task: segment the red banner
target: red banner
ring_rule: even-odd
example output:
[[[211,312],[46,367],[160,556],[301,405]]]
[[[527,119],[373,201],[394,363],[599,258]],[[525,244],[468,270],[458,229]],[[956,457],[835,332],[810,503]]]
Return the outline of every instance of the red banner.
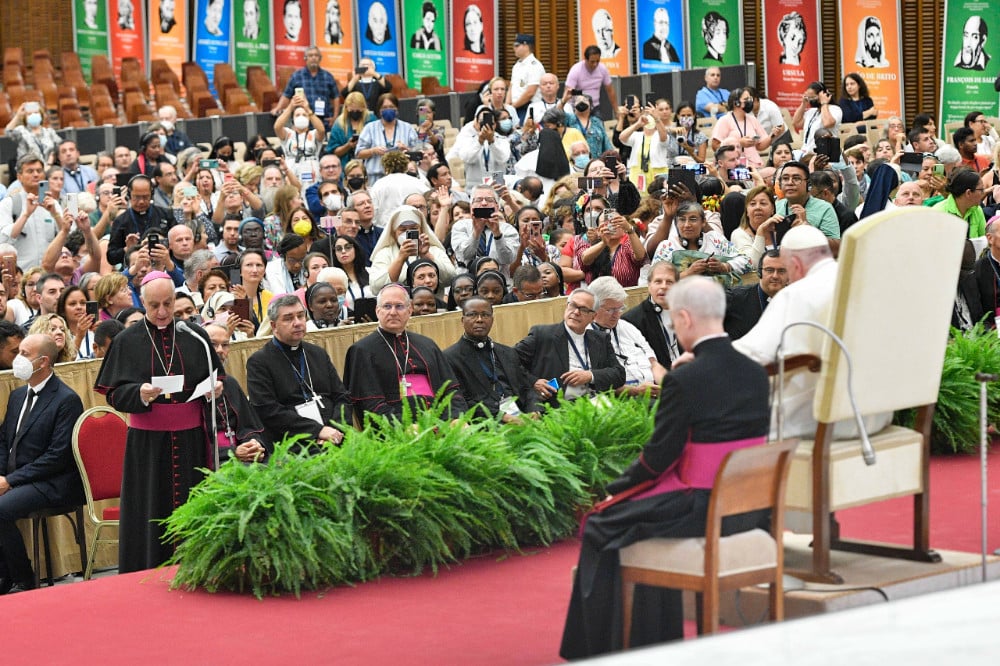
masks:
[[[150,61],[164,59],[180,80],[182,74],[182,64],[188,60],[187,51],[188,17],[187,4],[184,0],[149,0],[149,53]]]
[[[354,6],[351,0],[313,0],[314,26],[314,36],[312,41],[320,50],[323,56],[321,66],[333,74],[339,86],[346,85],[354,71],[354,34],[352,29],[354,18]]]
[[[482,82],[490,79],[496,75],[496,0],[453,0],[451,12],[452,58],[452,86],[456,91],[463,92],[476,89]]]
[[[116,77],[120,77],[122,60],[127,57],[138,58],[142,72],[146,71],[144,38],[145,32],[145,26],[142,0],[108,0],[109,34],[111,50],[111,57]]]
[[[272,22],[274,37],[274,56],[275,66],[292,66],[299,69],[305,65],[304,53],[311,41],[311,34],[309,17],[310,11],[310,4],[306,2],[293,3],[281,2],[273,2],[272,7]]]
[[[800,104],[804,90],[812,81],[822,81],[820,65],[822,50],[818,0],[769,0],[761,5],[764,12],[765,79],[767,96],[781,107],[793,112]],[[835,82],[828,82],[831,89],[836,89]]]

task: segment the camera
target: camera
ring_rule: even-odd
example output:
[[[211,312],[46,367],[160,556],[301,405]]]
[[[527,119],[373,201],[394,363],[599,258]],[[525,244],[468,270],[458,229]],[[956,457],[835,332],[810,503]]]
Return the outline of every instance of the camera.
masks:
[[[155,233],[150,233],[147,237],[147,246],[151,249],[155,246],[160,245],[160,238],[159,234]]]
[[[418,241],[419,239],[419,230],[407,230],[405,233],[405,238],[408,242],[409,240]]]

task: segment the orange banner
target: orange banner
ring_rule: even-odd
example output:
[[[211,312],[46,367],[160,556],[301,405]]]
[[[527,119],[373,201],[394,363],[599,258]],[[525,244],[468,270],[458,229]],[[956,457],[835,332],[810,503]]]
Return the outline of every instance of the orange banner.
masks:
[[[111,55],[115,76],[120,77],[122,60],[127,57],[137,58],[142,71],[146,71],[144,40],[145,28],[142,0],[108,0],[109,34],[111,50]]]
[[[840,0],[841,48],[842,71],[846,74],[853,73],[859,74],[867,86],[869,94],[878,112],[877,118],[885,119],[891,116],[902,116],[903,102],[899,2],[895,0]],[[842,81],[838,96],[845,96]]]
[[[188,58],[187,50],[188,12],[187,3],[183,0],[149,0],[149,61],[165,60],[180,80],[182,74],[182,65]]]
[[[317,45],[323,55],[321,66],[333,74],[340,88],[346,85],[353,73],[355,65],[354,61],[353,4],[350,0],[313,0],[314,33],[313,44]]]
[[[631,74],[630,45],[630,28],[628,3],[614,0],[580,0],[579,5],[580,60],[583,60],[583,50],[590,45],[597,45],[601,50],[601,62],[609,71],[612,76],[625,76]]]

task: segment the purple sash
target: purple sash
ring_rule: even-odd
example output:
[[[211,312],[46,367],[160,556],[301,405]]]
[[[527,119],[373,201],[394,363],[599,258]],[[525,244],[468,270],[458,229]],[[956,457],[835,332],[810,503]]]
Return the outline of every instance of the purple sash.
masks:
[[[193,429],[202,426],[202,409],[200,401],[191,403],[167,404],[152,403],[150,412],[129,414],[129,427],[141,430],[164,432],[172,432]]]
[[[693,489],[711,489],[719,468],[727,454],[733,451],[766,443],[766,436],[724,442],[706,443],[687,442],[680,457],[658,477],[651,487],[641,493],[631,496],[630,500],[637,500],[673,491]]]

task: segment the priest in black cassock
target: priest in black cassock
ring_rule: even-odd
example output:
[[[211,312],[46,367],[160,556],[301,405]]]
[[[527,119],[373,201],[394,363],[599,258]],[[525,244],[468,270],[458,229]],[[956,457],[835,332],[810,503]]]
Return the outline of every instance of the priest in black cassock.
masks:
[[[444,386],[446,395],[450,395],[450,418],[467,411],[466,402],[450,365],[434,341],[427,337],[406,331],[406,326],[412,313],[410,298],[406,288],[397,284],[389,284],[379,290],[375,311],[380,326],[372,333],[355,343],[348,349],[345,365],[345,375],[355,409],[360,418],[366,412],[398,417],[402,416],[403,396],[414,410],[423,409]]]
[[[242,387],[234,377],[228,375],[222,378],[223,393],[216,401],[216,430],[221,464],[232,456],[245,463],[264,461],[271,447],[263,435],[264,429],[256,412],[251,406]],[[204,327],[221,362],[226,363],[230,348],[230,332],[224,325],[212,323]],[[211,423],[211,402],[206,402],[206,422]],[[209,465],[214,465],[214,451],[210,456]]]
[[[304,341],[307,323],[306,311],[297,295],[287,294],[271,300],[267,312],[274,333],[272,339],[251,356],[247,363],[247,384],[251,404],[263,423],[265,438],[271,442],[279,442],[287,435],[305,434],[318,443],[339,445],[343,439],[343,428],[354,420],[349,394],[324,348]]]
[[[119,333],[105,357],[94,388],[105,396],[110,407],[130,415],[122,483],[119,540],[119,573],[154,568],[172,556],[173,546],[162,542],[164,527],[158,522],[186,501],[189,490],[203,478],[198,468],[206,466],[209,441],[205,426],[203,397],[187,403],[193,391],[214,369],[221,370],[221,365],[204,330],[192,325],[185,331],[178,330],[174,318],[174,283],[167,273],[153,271],[143,279],[140,292],[147,313],[143,321]],[[164,390],[163,386],[177,377],[182,377],[180,389]],[[216,392],[221,394],[221,383],[216,382]]]
[[[612,495],[585,518],[580,557],[559,654],[566,659],[578,659],[622,649],[622,618],[619,549],[648,538],[683,538],[704,536],[708,504],[714,477],[726,452],[765,443],[769,428],[768,379],[763,369],[734,349],[722,326],[726,299],[721,285],[708,278],[693,275],[672,287],[669,298],[676,333],[688,352],[664,379],[653,433],[638,459],[606,489]],[[631,645],[646,645],[684,637],[681,591],[636,586]],[[755,512],[727,518],[722,527],[726,534],[756,528],[767,513]]]
[[[489,336],[494,320],[493,308],[489,301],[479,296],[473,296],[462,303],[462,321],[464,332],[462,338],[444,351],[461,386],[463,396],[469,406],[475,405],[480,415],[491,418],[499,418],[505,422],[517,421],[521,415],[540,411],[535,392],[515,350],[492,340]]]
[[[652,348],[659,363],[668,369],[683,350],[673,330],[667,296],[671,288],[677,283],[679,276],[677,269],[670,261],[661,261],[653,262],[648,272],[648,298],[626,312],[621,318],[637,327]]]

